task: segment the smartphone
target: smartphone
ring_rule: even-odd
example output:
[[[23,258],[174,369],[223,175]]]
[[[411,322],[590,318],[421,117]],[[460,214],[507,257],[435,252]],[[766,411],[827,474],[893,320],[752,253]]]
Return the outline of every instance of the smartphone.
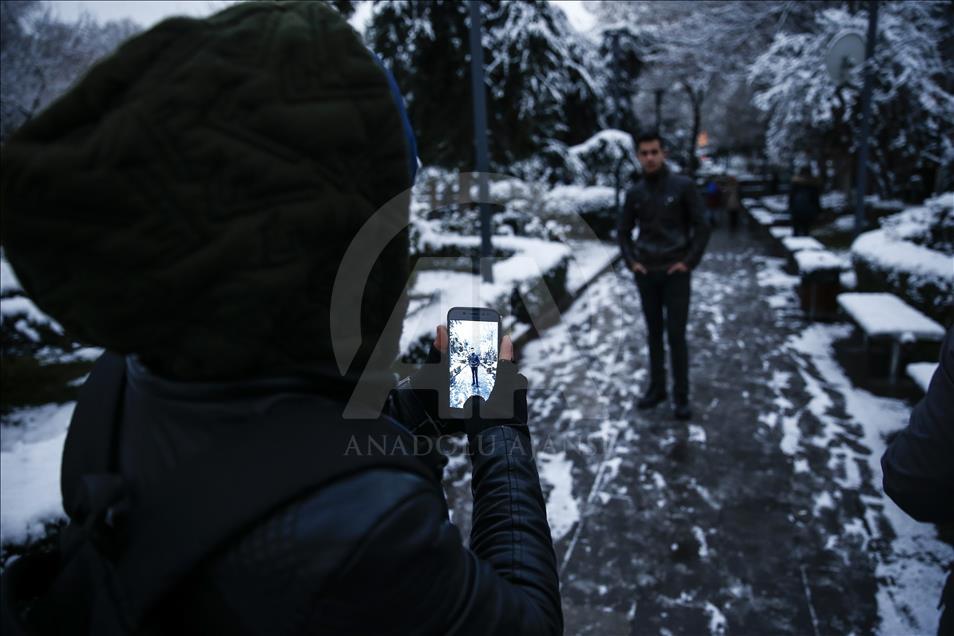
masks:
[[[462,407],[470,396],[479,396],[485,400],[489,398],[496,379],[498,358],[501,338],[501,320],[498,312],[490,308],[455,307],[450,309],[447,316],[448,334],[448,350],[447,354],[449,383],[446,407],[452,417],[468,417],[472,415]]]

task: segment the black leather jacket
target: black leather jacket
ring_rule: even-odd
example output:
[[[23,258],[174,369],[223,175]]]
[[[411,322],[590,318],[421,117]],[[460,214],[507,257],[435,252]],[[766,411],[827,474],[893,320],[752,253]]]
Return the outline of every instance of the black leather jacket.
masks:
[[[693,269],[701,260],[709,235],[709,227],[703,214],[702,203],[692,181],[688,177],[671,173],[664,163],[656,175],[645,177],[634,184],[627,192],[618,225],[618,238],[622,255],[628,266],[637,261],[649,270],[659,270],[681,261]],[[638,224],[639,234],[634,246],[631,236],[633,230]]]
[[[458,528],[450,522],[441,483],[393,469],[370,469],[335,482],[275,511],[235,542],[224,547],[162,606],[163,628],[168,633],[295,634],[559,634],[564,630],[556,562],[537,471],[525,428],[494,426],[469,439],[474,506],[469,548],[463,545]],[[128,358],[119,457],[124,476],[133,483],[158,479],[186,456],[208,448],[247,425],[253,412],[282,397],[281,387],[222,385],[221,391],[195,391],[193,386],[156,377],[132,358]],[[330,410],[343,408],[341,402],[315,395]]]

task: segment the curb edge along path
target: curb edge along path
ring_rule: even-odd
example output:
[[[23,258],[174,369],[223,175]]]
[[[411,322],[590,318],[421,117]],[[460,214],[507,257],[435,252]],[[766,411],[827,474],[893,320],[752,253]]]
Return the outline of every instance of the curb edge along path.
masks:
[[[931,526],[905,524],[879,490],[880,434],[904,424],[910,405],[869,395],[853,388],[831,359],[830,342],[847,335],[844,325],[807,325],[801,315],[782,259],[764,256],[768,247],[743,231],[732,236],[718,230],[694,279],[689,334],[695,418],[687,424],[673,420],[666,405],[645,414],[634,409],[645,376],[645,331],[633,278],[616,260],[610,270],[594,278],[557,324],[526,345],[520,363],[531,384],[531,426],[560,568],[567,634],[872,633],[935,633],[942,562],[951,549],[933,538]],[[466,536],[469,526],[469,464],[453,457],[446,484],[455,519]]]

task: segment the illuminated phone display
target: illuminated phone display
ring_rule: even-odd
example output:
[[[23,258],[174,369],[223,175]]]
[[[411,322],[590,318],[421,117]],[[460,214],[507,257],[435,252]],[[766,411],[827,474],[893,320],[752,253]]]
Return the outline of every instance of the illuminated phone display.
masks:
[[[499,334],[499,320],[492,320],[449,319],[448,324],[449,345],[448,350],[450,387],[449,394],[449,407],[454,408],[461,408],[469,397],[478,395],[487,401],[494,386],[497,369]]]

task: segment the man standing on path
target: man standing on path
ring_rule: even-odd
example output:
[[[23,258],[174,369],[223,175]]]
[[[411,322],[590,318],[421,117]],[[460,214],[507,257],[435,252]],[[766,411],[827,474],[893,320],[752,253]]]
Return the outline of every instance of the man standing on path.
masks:
[[[658,132],[642,133],[637,139],[637,153],[644,177],[627,191],[618,227],[618,237],[623,258],[630,270],[634,272],[647,327],[650,363],[650,383],[637,405],[640,409],[652,408],[667,398],[663,335],[665,329],[669,346],[673,376],[674,412],[678,419],[690,419],[686,328],[689,307],[691,271],[701,260],[709,235],[709,227],[704,214],[702,203],[691,179],[671,172],[666,164],[666,153],[663,141]],[[631,233],[636,225],[640,230],[634,245]]]
[[[468,359],[469,365],[471,369],[472,373],[472,386],[479,386],[478,373],[478,369],[480,362],[480,357],[472,347]]]

